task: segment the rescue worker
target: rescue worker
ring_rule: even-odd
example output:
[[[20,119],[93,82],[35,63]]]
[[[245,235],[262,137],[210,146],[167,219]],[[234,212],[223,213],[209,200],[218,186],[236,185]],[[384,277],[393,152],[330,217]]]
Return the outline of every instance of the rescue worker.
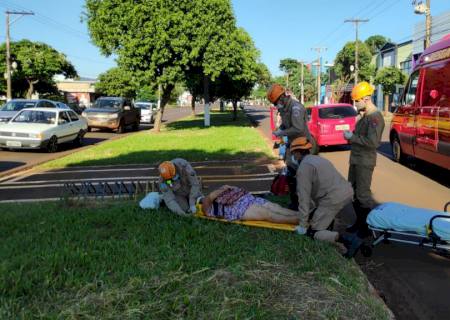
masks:
[[[273,84],[267,93],[267,97],[270,102],[275,105],[281,117],[281,124],[277,130],[273,131],[273,136],[280,137],[286,136],[288,141],[286,145],[285,162],[288,169],[288,181],[290,192],[291,203],[289,204],[289,208],[295,210],[298,206],[298,199],[297,199],[295,175],[296,167],[291,162],[289,147],[290,143],[296,138],[302,136],[306,136],[309,141],[313,141],[307,125],[308,117],[306,109],[302,104],[287,93],[284,87],[278,84]]]
[[[297,137],[291,144],[290,148],[291,156],[291,160],[298,168],[296,173],[297,183],[297,191],[299,202],[298,212],[299,216],[299,226],[295,229],[298,233],[307,235],[315,239],[324,240],[331,242],[339,242],[345,244],[348,250],[346,254],[350,257],[354,255],[363,241],[357,237],[347,237],[348,241],[344,236],[347,227],[355,222],[355,213],[352,206],[353,194],[353,190],[350,183],[339,173],[330,161],[319,156],[310,154],[311,144],[306,137]],[[323,230],[331,230],[324,239]],[[319,234],[322,238],[317,238]]]
[[[355,193],[354,207],[357,215],[357,222],[349,231],[355,231],[360,230],[360,235],[364,236],[368,234],[367,225],[365,221],[370,210],[376,206],[376,203],[372,196],[371,189],[372,176],[376,164],[377,150],[380,144],[385,124],[383,115],[381,113],[373,103],[371,98],[374,92],[373,86],[366,82],[359,82],[352,90],[351,97],[355,102],[357,110],[361,116],[356,125],[354,132],[348,131],[344,131],[344,136],[351,144],[350,162],[348,180],[351,184]]]
[[[162,194],[162,199],[170,211],[180,215],[196,214],[196,203],[197,199],[203,196],[201,192],[201,184],[196,173],[188,161],[180,158],[177,158],[170,161],[166,161],[161,163],[158,168],[160,176],[159,186]]]

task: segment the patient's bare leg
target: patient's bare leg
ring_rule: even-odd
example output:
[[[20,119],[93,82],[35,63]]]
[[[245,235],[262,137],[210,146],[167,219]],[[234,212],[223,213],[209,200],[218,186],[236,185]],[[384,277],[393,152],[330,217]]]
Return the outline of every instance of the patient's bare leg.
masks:
[[[280,205],[269,202],[263,205],[253,205],[249,207],[243,215],[242,220],[259,220],[280,223],[297,224],[299,220],[297,212],[286,208],[281,207]]]

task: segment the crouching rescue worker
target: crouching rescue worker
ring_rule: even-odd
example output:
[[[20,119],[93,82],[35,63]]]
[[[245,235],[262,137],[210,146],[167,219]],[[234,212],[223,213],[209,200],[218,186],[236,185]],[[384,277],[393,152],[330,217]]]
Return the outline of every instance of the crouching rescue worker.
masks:
[[[357,223],[348,231],[359,231],[362,238],[368,235],[366,220],[368,213],[377,205],[372,196],[371,189],[372,176],[376,164],[377,148],[379,147],[385,125],[384,118],[382,114],[372,102],[371,96],[373,95],[374,89],[368,82],[360,82],[352,89],[351,96],[354,101],[358,111],[361,115],[360,119],[357,123],[354,132],[348,131],[344,131],[344,136],[351,144],[350,165],[349,170],[348,181],[352,184],[355,194],[354,206],[357,217]]]
[[[362,242],[358,237],[343,237],[347,227],[355,222],[355,213],[352,206],[353,194],[353,190],[350,183],[339,173],[330,161],[319,156],[310,154],[311,144],[306,137],[300,137],[293,140],[291,144],[290,149],[292,155],[291,161],[298,166],[296,175],[297,181],[297,193],[299,201],[298,213],[299,215],[299,225],[296,229],[298,233],[307,235],[315,239],[341,243],[345,245],[347,249],[346,255],[350,257],[354,255]]]
[[[160,164],[159,167],[160,180],[159,187],[162,194],[162,199],[170,211],[180,215],[196,214],[196,202],[199,197],[202,197],[201,188],[201,184],[196,173],[188,161],[180,158],[177,158],[170,161],[166,161]]]
[[[313,141],[307,125],[308,118],[306,109],[302,104],[287,93],[284,87],[278,84],[273,84],[267,93],[267,97],[270,102],[275,105],[281,117],[281,124],[277,130],[273,131],[273,135],[280,138],[286,136],[288,141],[286,145],[285,162],[288,169],[288,180],[290,192],[291,203],[288,208],[295,210],[298,206],[298,201],[295,188],[296,186],[295,175],[296,167],[291,162],[291,158],[289,148],[290,145],[295,138],[303,136],[308,138],[309,141]],[[316,153],[315,150],[311,153]]]

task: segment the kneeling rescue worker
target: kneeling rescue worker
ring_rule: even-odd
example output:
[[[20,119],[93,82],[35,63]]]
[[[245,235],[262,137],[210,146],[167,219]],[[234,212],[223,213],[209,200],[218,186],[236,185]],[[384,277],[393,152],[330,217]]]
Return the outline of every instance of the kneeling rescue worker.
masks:
[[[170,161],[162,162],[159,166],[160,182],[159,187],[162,194],[162,198],[169,210],[177,214],[181,215],[196,214],[196,200],[200,197],[202,197],[201,188],[201,184],[196,173],[188,161],[180,158],[177,158]]]
[[[346,255],[350,257],[355,254],[362,242],[358,237],[343,237],[347,227],[355,221],[355,213],[352,206],[353,194],[353,190],[350,183],[339,173],[330,161],[319,156],[310,154],[311,144],[306,137],[300,137],[293,140],[290,149],[292,156],[291,161],[298,166],[296,175],[297,181],[297,193],[299,201],[298,213],[299,215],[299,225],[296,230],[299,234],[305,234],[315,239],[333,242],[339,242],[345,245],[347,249]],[[333,232],[324,233],[325,229]]]
[[[354,208],[357,215],[357,223],[348,231],[359,231],[361,237],[368,235],[368,230],[366,222],[367,214],[377,205],[372,196],[371,189],[372,176],[376,164],[377,150],[380,144],[385,124],[383,115],[372,102],[372,96],[374,92],[373,86],[366,82],[360,82],[352,90],[351,97],[355,102],[358,112],[362,115],[355,128],[354,132],[348,131],[344,131],[344,136],[351,144],[350,164],[349,171],[348,180],[351,184],[355,192]]]

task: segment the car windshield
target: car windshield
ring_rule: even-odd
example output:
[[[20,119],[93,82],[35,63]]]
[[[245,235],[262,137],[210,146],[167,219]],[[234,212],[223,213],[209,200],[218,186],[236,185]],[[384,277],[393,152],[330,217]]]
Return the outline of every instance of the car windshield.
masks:
[[[105,108],[105,109],[109,108],[113,108],[117,109],[120,108],[121,104],[121,102],[120,100],[108,99],[100,99],[96,101],[94,107],[97,108]]]
[[[10,101],[4,105],[0,110],[1,111],[19,111],[25,108],[31,108],[35,107],[36,103],[37,102],[25,101]]]
[[[335,106],[333,107],[328,107],[319,109],[319,117],[322,119],[339,119],[351,117],[355,117],[357,114],[354,108],[350,106]]]
[[[19,123],[30,123],[51,124],[55,124],[56,122],[56,113],[54,112],[45,111],[31,110],[24,110],[15,117],[12,122]]]
[[[138,108],[145,110],[149,110],[152,106],[151,104],[137,103],[134,105]]]

